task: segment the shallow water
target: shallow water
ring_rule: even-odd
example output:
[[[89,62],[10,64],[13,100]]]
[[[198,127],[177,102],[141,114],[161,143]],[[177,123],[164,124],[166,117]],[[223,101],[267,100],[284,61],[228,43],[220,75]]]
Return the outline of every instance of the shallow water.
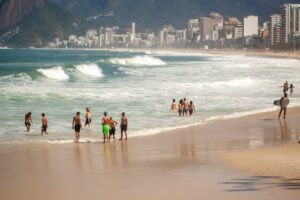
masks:
[[[74,135],[71,126],[72,118],[76,111],[80,111],[83,117],[86,106],[91,108],[93,114],[92,129],[84,133],[88,141],[98,141],[101,130],[101,122],[102,112],[107,111],[115,120],[120,121],[120,113],[125,111],[129,119],[129,136],[138,136],[157,133],[178,127],[201,123],[211,120],[230,116],[235,117],[264,110],[272,110],[276,108],[272,104],[273,100],[280,98],[282,91],[281,86],[286,79],[295,85],[294,95],[291,99],[291,105],[300,105],[300,100],[297,87],[300,83],[300,61],[291,59],[257,58],[237,56],[214,55],[193,53],[193,54],[170,52],[150,52],[91,50],[10,49],[9,49],[0,49],[0,104],[1,108],[0,123],[0,142],[46,141],[52,143],[66,143],[73,142]],[[195,102],[196,112],[193,117],[179,118],[177,113],[169,111],[172,98],[177,100],[184,97]],[[49,137],[39,137],[40,127],[40,115],[44,111],[49,118]],[[30,135],[25,135],[24,114],[30,110],[33,114],[33,128]]]

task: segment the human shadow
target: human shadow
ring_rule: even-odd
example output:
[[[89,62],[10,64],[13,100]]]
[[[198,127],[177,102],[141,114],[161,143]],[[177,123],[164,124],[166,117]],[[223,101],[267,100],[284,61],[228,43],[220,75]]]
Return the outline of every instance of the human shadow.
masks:
[[[230,186],[230,188],[225,190],[227,192],[240,192],[251,191],[260,191],[272,188],[281,188],[287,190],[300,190],[300,176],[299,178],[291,179],[283,179],[277,176],[248,176],[250,177],[233,179],[221,183],[221,184]]]

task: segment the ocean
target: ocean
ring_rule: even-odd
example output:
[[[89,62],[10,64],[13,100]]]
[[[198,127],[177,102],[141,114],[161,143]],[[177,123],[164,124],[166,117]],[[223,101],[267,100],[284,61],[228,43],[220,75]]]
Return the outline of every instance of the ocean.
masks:
[[[167,130],[203,124],[215,119],[232,118],[254,113],[278,109],[272,102],[282,96],[282,85],[286,80],[295,85],[294,94],[290,99],[290,106],[300,105],[299,87],[300,83],[300,61],[293,59],[282,59],[246,57],[242,55],[217,55],[201,53],[185,53],[173,51],[130,51],[96,50],[46,49],[0,49],[0,143],[13,143],[46,142],[51,144],[60,143],[73,143],[75,136],[71,127],[72,119],[77,111],[81,112],[83,123],[86,106],[92,110],[92,129],[82,129],[82,141],[91,142],[101,141],[101,120],[104,110],[117,121],[120,122],[121,112],[125,112],[129,120],[128,136],[131,137],[162,133]],[[172,99],[180,100],[184,98],[194,101],[196,113],[191,117],[179,117],[177,112],[170,111]],[[44,111],[49,121],[49,136],[41,136],[41,115]],[[32,112],[33,121],[32,130],[28,134],[24,125],[24,115],[28,112]],[[121,133],[117,127],[117,134]]]

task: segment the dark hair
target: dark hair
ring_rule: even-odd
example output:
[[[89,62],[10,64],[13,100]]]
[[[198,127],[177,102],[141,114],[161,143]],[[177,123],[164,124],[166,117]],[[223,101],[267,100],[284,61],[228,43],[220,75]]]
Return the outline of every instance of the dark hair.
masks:
[[[33,113],[29,112],[28,115],[31,115]]]
[[[186,98],[183,99],[186,100]]]
[[[125,115],[125,112],[122,112],[122,115]]]
[[[43,118],[45,115],[45,113],[42,113]]]
[[[107,112],[104,112],[105,117],[107,114]]]
[[[173,99],[173,103],[174,102],[177,100]]]
[[[284,93],[284,97],[287,97],[289,95],[286,93]]]
[[[80,112],[77,112],[76,114],[77,116],[80,115]]]
[[[190,101],[190,104],[193,104],[193,101]]]

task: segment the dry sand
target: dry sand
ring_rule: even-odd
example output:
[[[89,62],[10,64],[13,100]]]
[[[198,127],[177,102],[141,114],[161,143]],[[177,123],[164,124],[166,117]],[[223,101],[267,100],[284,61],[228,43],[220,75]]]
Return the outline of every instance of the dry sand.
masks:
[[[4,200],[61,200],[104,199],[145,200],[161,199],[165,200],[198,199],[226,199],[230,200],[241,199],[286,199],[293,200],[299,199],[300,191],[300,180],[291,180],[266,176],[252,175],[252,171],[243,172],[235,169],[224,159],[224,153],[233,151],[238,153],[251,150],[250,154],[259,149],[276,146],[277,150],[273,153],[266,154],[274,157],[278,160],[284,158],[285,160],[294,158],[288,162],[299,162],[300,157],[283,156],[280,145],[298,141],[299,134],[300,108],[288,109],[288,118],[285,123],[277,120],[277,112],[263,113],[235,119],[215,121],[208,124],[168,132],[152,136],[131,138],[127,141],[116,141],[105,145],[98,143],[76,144],[40,144],[0,145],[0,197]],[[238,156],[232,159],[237,163],[245,161]],[[265,168],[263,162],[256,162],[258,168]],[[293,173],[289,177],[294,178]],[[285,151],[290,151],[288,147]]]

